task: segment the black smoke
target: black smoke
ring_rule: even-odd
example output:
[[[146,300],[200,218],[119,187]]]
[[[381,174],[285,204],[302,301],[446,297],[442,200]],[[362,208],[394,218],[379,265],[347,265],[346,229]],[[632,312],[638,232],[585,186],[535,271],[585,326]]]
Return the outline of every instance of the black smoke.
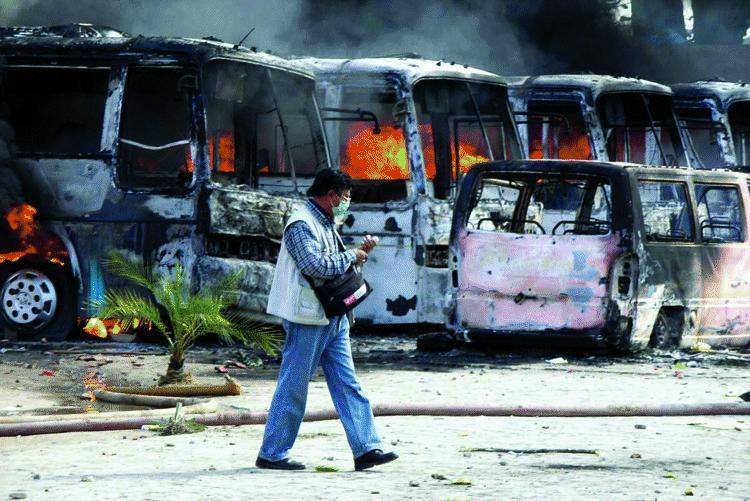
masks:
[[[695,19],[694,33],[696,42],[700,44],[735,44],[743,37],[750,24],[750,3],[746,0],[691,0]]]
[[[13,235],[5,217],[10,209],[24,202],[24,187],[15,172],[17,166],[15,165],[14,134],[6,113],[4,107],[0,104],[0,251],[8,248],[17,243],[17,239]],[[6,102],[2,97],[2,60],[0,60],[0,103]]]
[[[202,2],[183,0],[32,0],[17,1],[3,0],[6,12],[0,12],[3,25],[48,25],[82,21],[107,25],[132,33],[201,37],[209,34],[235,43],[251,28],[256,28],[247,44],[282,52],[325,57],[352,57],[416,51],[429,58],[443,58],[508,74],[566,72],[599,72],[633,74],[633,68],[649,59],[642,46],[616,24],[611,13],[611,2],[607,0],[512,0],[489,2],[485,0],[396,0],[386,1],[364,0],[296,0],[283,2],[283,9],[270,2],[254,0],[213,0]]]
[[[642,67],[656,64],[650,48],[625,32],[612,16],[612,3],[601,0],[536,0],[493,2],[478,0],[454,0],[450,2],[436,2],[428,0],[393,0],[389,2],[376,2],[365,0],[332,0],[323,8],[314,1],[305,2],[299,14],[306,24],[288,33],[293,45],[319,56],[333,55],[346,57],[408,52],[415,51],[429,58],[443,58],[486,68],[504,74],[529,74],[575,72],[588,72],[630,75],[642,72]]]
[[[633,0],[633,27],[624,27],[615,21],[611,11],[621,0],[286,0],[282,2],[254,0],[0,0],[0,25],[47,25],[81,22],[104,24],[134,34],[196,37],[213,36],[235,43],[254,27],[246,45],[279,53],[325,57],[353,57],[416,52],[430,58],[445,59],[484,68],[504,75],[573,72],[606,73],[672,81],[716,74],[711,60],[726,56],[724,51],[713,52],[696,59],[686,43],[680,0]],[[696,38],[710,39],[708,32],[740,44],[738,33],[747,21],[747,0],[728,0],[724,2],[693,0],[696,10]]]

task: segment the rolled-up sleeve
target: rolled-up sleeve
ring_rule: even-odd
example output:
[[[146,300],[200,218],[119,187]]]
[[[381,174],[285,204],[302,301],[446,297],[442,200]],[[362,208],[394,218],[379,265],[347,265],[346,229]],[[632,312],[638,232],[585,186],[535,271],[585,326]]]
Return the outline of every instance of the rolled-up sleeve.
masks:
[[[315,278],[326,279],[331,279],[343,274],[357,258],[355,252],[351,250],[330,254],[324,254],[322,248],[305,221],[298,221],[291,224],[284,233],[284,242],[288,251],[294,260],[302,274]]]

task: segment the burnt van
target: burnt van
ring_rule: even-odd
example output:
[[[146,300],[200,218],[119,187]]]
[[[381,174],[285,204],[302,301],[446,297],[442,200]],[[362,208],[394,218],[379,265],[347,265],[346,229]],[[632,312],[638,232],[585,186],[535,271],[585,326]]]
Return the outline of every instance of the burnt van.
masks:
[[[15,131],[16,154],[12,170],[24,186],[23,200],[2,214],[4,235],[0,242],[0,322],[9,330],[33,337],[64,338],[78,320],[97,315],[95,305],[109,287],[122,285],[102,267],[102,260],[112,249],[126,252],[154,270],[168,272],[179,263],[196,289],[228,274],[241,273],[237,307],[249,316],[266,321],[265,305],[285,219],[302,200],[316,172],[330,165],[311,72],[303,64],[213,39],[191,39],[131,36],[101,30],[77,36],[75,31],[57,29],[5,29],[0,44],[4,112]]]
[[[447,327],[464,340],[487,340],[526,336],[592,340],[617,350],[635,350],[649,346],[661,348],[688,346],[700,340],[711,345],[745,346],[750,338],[750,248],[748,239],[749,175],[739,172],[652,167],[630,164],[554,160],[484,163],[473,168],[463,180],[454,213],[450,245],[452,312]]]

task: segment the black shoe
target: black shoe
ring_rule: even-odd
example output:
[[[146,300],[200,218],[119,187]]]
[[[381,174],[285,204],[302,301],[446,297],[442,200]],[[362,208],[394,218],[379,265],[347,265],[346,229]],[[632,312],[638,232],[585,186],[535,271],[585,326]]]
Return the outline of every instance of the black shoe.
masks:
[[[287,470],[305,470],[305,465],[301,463],[291,460],[287,458],[282,460],[274,461],[267,460],[257,456],[256,463],[256,467],[264,469]]]
[[[398,455],[394,452],[383,453],[383,451],[379,449],[374,449],[354,459],[355,466],[355,470],[359,471],[371,468],[375,466],[391,462],[398,458]]]

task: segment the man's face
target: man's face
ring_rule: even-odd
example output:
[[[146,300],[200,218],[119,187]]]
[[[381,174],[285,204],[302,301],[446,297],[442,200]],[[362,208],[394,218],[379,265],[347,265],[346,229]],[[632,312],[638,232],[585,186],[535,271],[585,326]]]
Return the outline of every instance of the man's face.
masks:
[[[337,207],[344,201],[350,201],[351,194],[351,190],[348,189],[343,191],[340,195],[335,192],[335,190],[331,190],[329,193],[331,205],[332,208]]]

